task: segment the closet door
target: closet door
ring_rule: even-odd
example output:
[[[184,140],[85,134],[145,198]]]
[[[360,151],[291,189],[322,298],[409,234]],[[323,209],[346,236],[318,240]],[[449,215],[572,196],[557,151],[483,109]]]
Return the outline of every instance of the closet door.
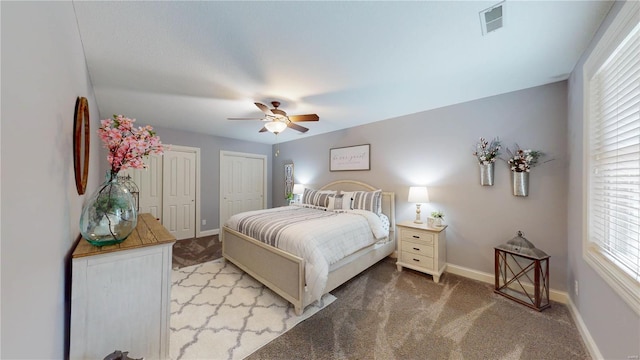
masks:
[[[221,152],[220,171],[220,227],[222,227],[228,218],[235,214],[246,211],[262,209],[266,208],[266,156],[262,155],[226,152]]]
[[[163,163],[163,225],[175,236],[177,240],[196,237],[196,154],[192,152],[172,151],[165,151]]]
[[[162,223],[162,207],[163,179],[162,155],[150,155],[144,159],[147,169],[128,169],[122,171],[123,175],[130,175],[139,189],[139,213],[150,213]]]

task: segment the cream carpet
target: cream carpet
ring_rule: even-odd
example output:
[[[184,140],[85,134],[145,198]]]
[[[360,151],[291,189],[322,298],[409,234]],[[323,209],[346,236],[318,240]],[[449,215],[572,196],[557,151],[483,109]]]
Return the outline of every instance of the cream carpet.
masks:
[[[289,330],[333,302],[337,298],[327,293],[320,301],[307,307],[301,317],[296,316],[293,307],[280,297],[229,262],[220,259],[175,270],[172,273],[170,335],[170,359],[242,359]]]
[[[494,293],[492,285],[446,273],[438,284],[434,283],[431,276],[410,270],[396,271],[395,259],[386,258],[331,292],[338,298],[332,305],[250,355],[247,360],[347,360],[356,359],[405,360],[585,360],[590,358],[566,305],[553,302],[551,308],[538,312]]]

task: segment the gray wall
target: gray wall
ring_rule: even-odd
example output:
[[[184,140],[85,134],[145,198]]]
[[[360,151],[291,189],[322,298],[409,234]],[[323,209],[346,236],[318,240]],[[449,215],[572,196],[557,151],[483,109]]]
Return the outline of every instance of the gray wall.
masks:
[[[562,291],[567,290],[567,246],[566,207],[567,162],[566,81],[551,84],[383,121],[291,142],[280,144],[280,156],[274,160],[273,186],[274,206],[284,205],[284,163],[293,162],[295,181],[315,187],[334,180],[349,178],[359,180],[396,193],[396,216],[398,221],[415,219],[415,205],[407,202],[408,188],[413,185],[428,185],[431,202],[423,206],[423,218],[436,209],[444,211],[447,227],[447,243],[448,263],[481,272],[494,274],[494,247],[514,237],[518,230],[522,230],[528,239],[551,256],[550,266],[551,288]],[[530,196],[525,198],[513,197],[510,186],[510,173],[504,161],[496,163],[495,184],[492,188],[479,185],[479,169],[473,153],[475,144],[481,136],[488,138],[499,137],[505,145],[512,146],[517,142],[521,147],[541,150],[549,154],[554,160],[533,169],[530,176]],[[329,172],[329,148],[371,143],[371,171]]]
[[[78,196],[75,186],[72,149],[74,105],[77,96],[88,97],[92,130],[89,175],[87,193],[91,195],[105,175],[99,170],[101,162],[107,162],[99,153],[99,140],[95,132],[99,125],[97,107],[87,72],[81,43],[71,2],[37,2],[27,3],[1,2],[2,65],[1,114],[2,123],[1,148],[2,175],[1,232],[2,249],[0,258],[1,274],[1,359],[64,359],[69,313],[69,256],[79,236],[79,219],[83,202],[89,195]]]
[[[616,2],[595,36],[590,46],[580,60],[571,75],[568,88],[569,98],[568,114],[569,122],[568,144],[570,161],[568,190],[568,239],[569,253],[568,284],[573,284],[574,280],[579,281],[579,296],[571,290],[570,294],[572,301],[578,309],[604,359],[626,359],[640,355],[640,315],[633,311],[583,259],[582,255],[583,227],[583,209],[586,205],[583,201],[584,186],[582,181],[584,168],[582,163],[584,126],[583,119],[583,64],[593,48],[611,23],[622,6],[623,2]]]
[[[201,152],[201,218],[207,220],[207,224],[201,226],[201,231],[219,229],[219,205],[220,177],[219,173],[220,165],[220,151],[230,151],[265,155],[267,159],[268,182],[267,189],[271,189],[271,163],[272,149],[271,145],[244,141],[227,138],[177,130],[154,126],[154,129],[164,144],[180,145],[200,148]],[[272,202],[272,195],[269,191],[267,201],[269,208]],[[136,123],[143,123],[141,118]]]

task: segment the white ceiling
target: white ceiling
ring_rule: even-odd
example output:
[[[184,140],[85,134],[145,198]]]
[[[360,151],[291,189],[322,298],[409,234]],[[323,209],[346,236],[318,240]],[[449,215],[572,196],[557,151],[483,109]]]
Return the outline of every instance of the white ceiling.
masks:
[[[310,129],[304,136],[290,128],[278,136],[277,142],[292,140],[566,79],[612,4],[601,1],[506,1],[504,28],[483,37],[478,12],[498,3],[494,1],[363,2],[91,2],[75,1],[74,6],[101,119],[117,113],[133,117],[140,123],[265,143],[276,143],[276,136],[257,132],[264,125],[258,121],[229,121],[228,117],[259,117],[263,114],[252,103],[279,100],[288,115],[317,113],[321,121],[300,123]]]

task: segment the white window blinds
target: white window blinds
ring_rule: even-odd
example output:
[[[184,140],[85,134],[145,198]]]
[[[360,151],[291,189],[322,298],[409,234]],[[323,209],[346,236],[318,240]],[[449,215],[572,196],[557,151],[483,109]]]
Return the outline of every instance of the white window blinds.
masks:
[[[598,247],[602,253],[636,282],[640,282],[640,23],[630,33],[598,70],[590,82],[589,89],[590,111],[589,143],[589,165],[590,169],[589,190],[589,241]]]

